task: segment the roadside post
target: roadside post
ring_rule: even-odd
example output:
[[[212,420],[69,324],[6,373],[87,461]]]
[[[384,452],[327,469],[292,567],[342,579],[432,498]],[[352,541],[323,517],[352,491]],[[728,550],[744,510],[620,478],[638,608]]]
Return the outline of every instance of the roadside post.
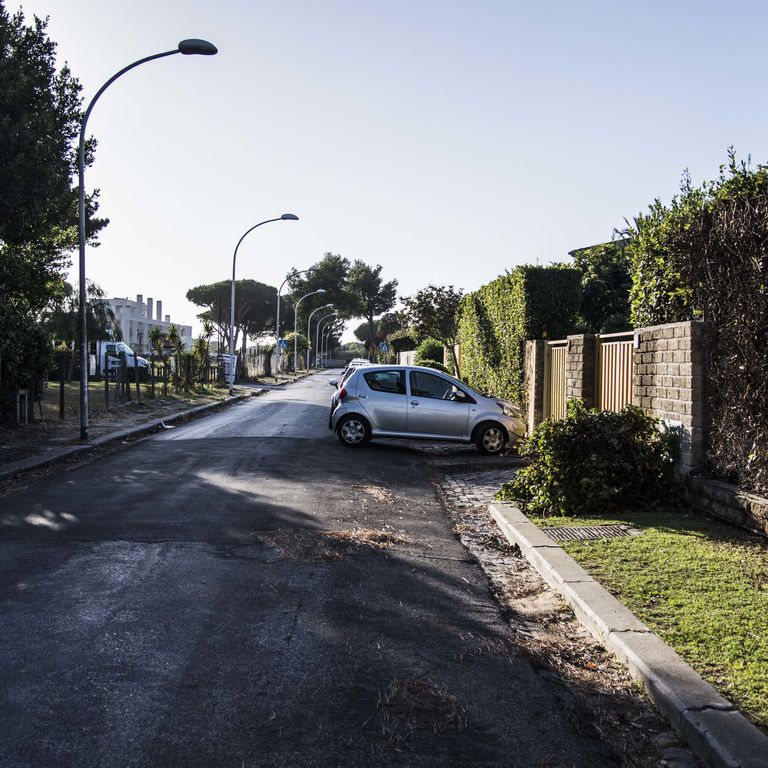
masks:
[[[278,356],[278,368],[275,372],[275,379],[277,379],[279,372],[279,366],[285,352],[288,348],[288,341],[284,338],[280,338],[278,341],[278,348],[280,352]]]
[[[59,375],[59,416],[62,421],[65,417],[65,382],[66,378],[65,373],[65,360],[66,358],[65,353],[59,353],[58,357]]]
[[[109,381],[111,373],[111,370],[108,363],[108,357],[105,353],[104,358],[104,368],[103,372],[104,382],[104,403],[105,411],[109,411],[110,404],[109,403]]]
[[[155,364],[154,351],[150,351],[150,395],[151,399],[155,399],[156,394],[155,391]]]
[[[133,355],[134,377],[135,380],[137,397],[137,402],[140,403],[141,401],[140,379],[136,353],[134,350]]]
[[[127,402],[132,402],[132,395],[130,383],[128,379],[126,354],[123,352],[120,353],[121,373],[121,386],[125,395]]]

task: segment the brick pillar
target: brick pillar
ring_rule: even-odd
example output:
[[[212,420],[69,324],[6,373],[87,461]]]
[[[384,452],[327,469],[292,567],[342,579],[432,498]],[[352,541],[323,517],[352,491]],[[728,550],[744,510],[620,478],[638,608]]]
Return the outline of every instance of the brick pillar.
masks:
[[[527,398],[527,412],[528,432],[529,436],[536,425],[543,421],[544,401],[546,340],[531,340],[526,342],[525,367],[525,387]]]
[[[566,400],[578,399],[582,400],[587,408],[595,407],[596,356],[597,348],[596,336],[592,334],[581,334],[567,337],[568,347],[566,362]]]
[[[674,430],[680,435],[680,452],[678,470],[681,474],[687,474],[701,465],[704,457],[704,416],[703,379],[704,373],[702,324],[698,320],[637,329],[637,341],[634,359],[633,390],[635,403],[662,422],[664,428]]]

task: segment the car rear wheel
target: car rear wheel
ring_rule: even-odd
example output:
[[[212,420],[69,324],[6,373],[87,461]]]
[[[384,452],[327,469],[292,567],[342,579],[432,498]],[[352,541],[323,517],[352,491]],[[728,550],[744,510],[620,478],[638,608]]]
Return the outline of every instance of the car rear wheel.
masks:
[[[481,426],[478,431],[475,440],[476,445],[480,453],[486,455],[497,455],[503,451],[507,441],[507,435],[503,428],[497,424],[489,423]]]
[[[370,439],[370,427],[367,421],[363,417],[352,414],[344,417],[339,421],[336,429],[338,437],[341,443],[348,447],[356,447],[366,442]]]

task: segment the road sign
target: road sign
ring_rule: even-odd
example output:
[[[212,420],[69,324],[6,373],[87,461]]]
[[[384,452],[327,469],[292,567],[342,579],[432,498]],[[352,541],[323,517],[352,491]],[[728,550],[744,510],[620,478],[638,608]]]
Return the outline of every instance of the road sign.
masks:
[[[280,349],[287,349],[288,347],[288,341],[285,339],[279,339],[278,341],[278,345]]]
[[[388,353],[388,344],[385,342],[381,342],[379,346],[380,351],[384,353]]]

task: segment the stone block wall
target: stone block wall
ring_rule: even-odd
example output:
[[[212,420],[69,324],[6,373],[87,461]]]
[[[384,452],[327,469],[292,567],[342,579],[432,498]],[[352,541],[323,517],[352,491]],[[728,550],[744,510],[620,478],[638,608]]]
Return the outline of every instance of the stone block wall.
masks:
[[[679,471],[685,475],[702,463],[704,448],[704,417],[702,326],[701,322],[689,321],[635,330],[635,348],[633,358],[633,402],[663,422],[665,428],[673,429],[680,434],[680,454]],[[596,406],[597,360],[598,335],[580,334],[567,337],[566,378],[566,399],[582,399],[588,408]],[[528,342],[526,366],[529,432],[543,419],[544,389],[546,385],[544,367],[545,341]]]
[[[704,419],[702,323],[690,321],[639,329],[636,332],[633,381],[633,402],[663,422],[666,427],[678,431],[681,437],[679,471],[685,475],[702,463],[704,448]]]
[[[707,478],[700,473],[705,453],[704,429],[706,420],[704,382],[703,324],[696,320],[639,329],[635,331],[635,347],[633,357],[633,403],[660,420],[666,429],[674,429],[680,435],[680,454],[677,468],[684,481],[690,503],[700,510],[740,526],[768,535],[768,499],[743,492],[733,485]],[[589,407],[595,404],[597,372],[597,345],[600,337],[588,335],[569,336],[566,360],[566,399],[581,398]],[[526,358],[529,433],[543,418],[544,390],[546,386],[544,359],[547,344],[543,341],[528,342]]]
[[[768,499],[741,491],[736,487],[730,484],[698,476],[688,478],[687,488],[689,500],[693,506],[709,514],[745,528],[768,535]]]

